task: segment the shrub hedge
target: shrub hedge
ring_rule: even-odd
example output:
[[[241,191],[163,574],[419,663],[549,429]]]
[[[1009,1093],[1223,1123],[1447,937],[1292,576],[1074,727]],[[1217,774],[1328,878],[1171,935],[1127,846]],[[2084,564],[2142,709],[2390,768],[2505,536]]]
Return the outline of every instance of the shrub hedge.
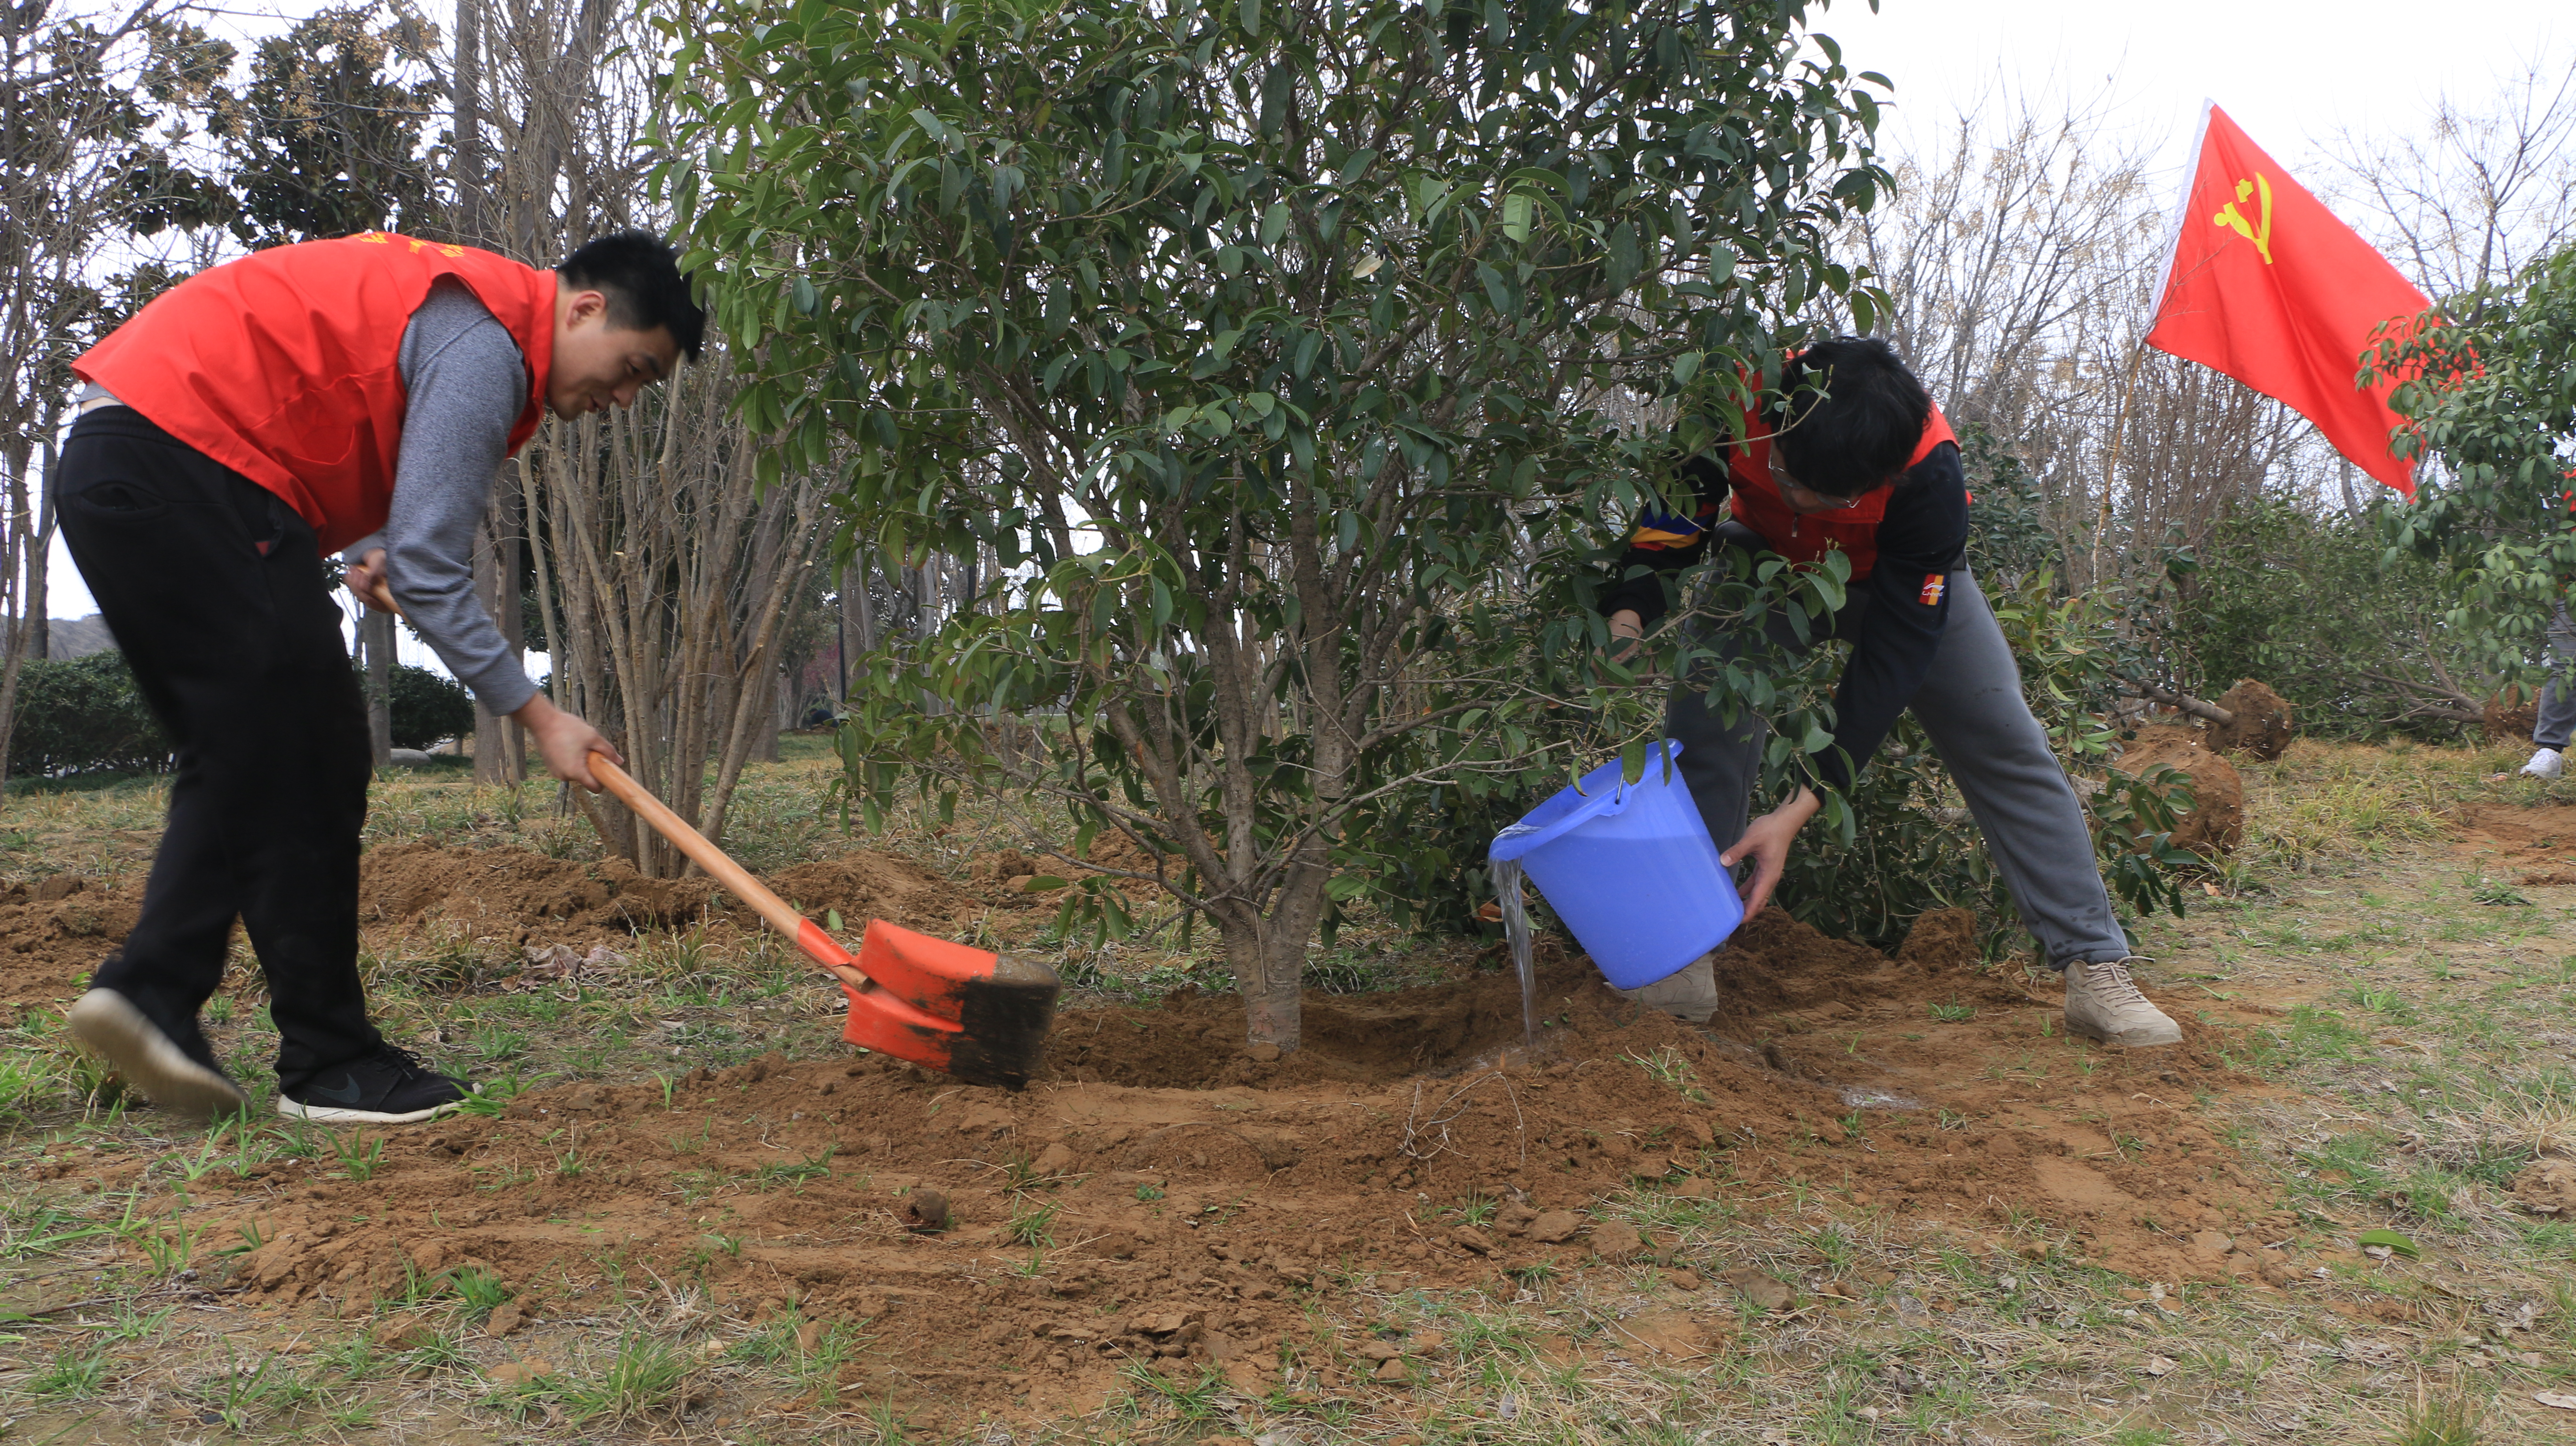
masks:
[[[15,776],[52,776],[100,771],[163,772],[173,765],[171,744],[143,700],[121,652],[111,649],[73,660],[30,660],[23,665],[10,753],[10,772]],[[392,740],[395,747],[419,748],[472,730],[475,710],[462,685],[418,666],[398,665],[392,675]]]

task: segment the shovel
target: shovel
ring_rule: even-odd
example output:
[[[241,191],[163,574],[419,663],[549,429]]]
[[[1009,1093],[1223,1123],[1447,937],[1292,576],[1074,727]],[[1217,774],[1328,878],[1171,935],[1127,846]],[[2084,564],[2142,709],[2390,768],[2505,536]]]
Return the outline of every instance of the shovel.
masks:
[[[1042,964],[942,940],[870,919],[857,957],[844,950],[820,924],[802,916],[607,758],[594,752],[589,766],[607,790],[840,981],[849,1000],[843,1040],[954,1075],[967,1083],[1021,1088],[1036,1070],[1062,986],[1054,970]]]

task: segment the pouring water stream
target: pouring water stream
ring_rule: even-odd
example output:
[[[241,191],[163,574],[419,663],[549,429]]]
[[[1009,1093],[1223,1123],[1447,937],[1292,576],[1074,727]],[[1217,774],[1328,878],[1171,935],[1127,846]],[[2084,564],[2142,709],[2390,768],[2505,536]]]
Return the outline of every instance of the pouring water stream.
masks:
[[[1518,857],[1507,859],[1489,859],[1491,879],[1502,916],[1507,941],[1520,982],[1526,1052],[1535,1052],[1535,982],[1532,941],[1522,889],[1523,867]],[[1515,835],[1534,832],[1518,824],[1504,830],[1494,841],[1498,845]]]

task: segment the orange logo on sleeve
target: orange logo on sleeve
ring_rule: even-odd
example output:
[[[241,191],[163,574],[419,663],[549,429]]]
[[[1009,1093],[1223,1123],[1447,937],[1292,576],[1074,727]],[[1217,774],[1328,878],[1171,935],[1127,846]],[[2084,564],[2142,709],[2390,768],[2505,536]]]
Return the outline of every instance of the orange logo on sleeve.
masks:
[[[1941,573],[1930,573],[1925,576],[1919,599],[1922,605],[1927,607],[1938,606],[1946,592],[1946,579]]]

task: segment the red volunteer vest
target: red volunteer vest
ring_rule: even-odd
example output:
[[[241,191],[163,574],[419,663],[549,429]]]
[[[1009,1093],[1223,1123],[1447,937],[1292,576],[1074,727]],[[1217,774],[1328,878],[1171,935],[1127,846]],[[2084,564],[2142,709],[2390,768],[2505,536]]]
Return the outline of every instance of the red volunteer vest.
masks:
[[[1805,516],[1788,508],[1770,474],[1770,445],[1768,427],[1749,412],[1745,415],[1743,436],[1754,439],[1735,447],[1730,465],[1731,511],[1735,519],[1759,534],[1773,553],[1800,564],[1817,562],[1829,550],[1841,550],[1849,556],[1854,582],[1867,576],[1874,569],[1877,534],[1892,488],[1878,488],[1849,508]],[[1938,444],[1957,441],[1935,403],[1916,449],[1904,465],[1909,469],[1925,460]]]
[[[312,526],[326,555],[378,530],[388,517],[407,398],[397,363],[405,328],[437,279],[451,275],[469,287],[514,338],[531,371],[529,399],[508,436],[513,455],[541,420],[553,335],[556,275],[480,250],[375,232],[275,248],[203,272],[166,292],[74,363],[74,374],[97,384],[170,434],[284,499]]]

